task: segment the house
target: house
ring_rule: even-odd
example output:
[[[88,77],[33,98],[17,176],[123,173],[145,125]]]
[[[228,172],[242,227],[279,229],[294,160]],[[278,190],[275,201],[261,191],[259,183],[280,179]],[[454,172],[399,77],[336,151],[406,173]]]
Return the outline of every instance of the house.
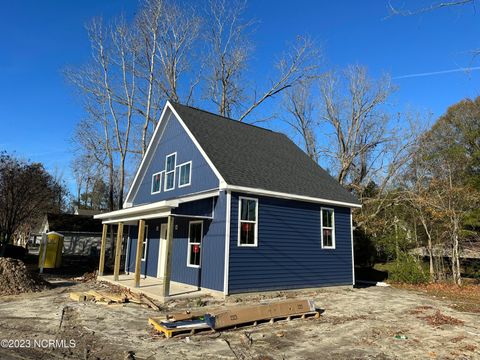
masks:
[[[162,278],[164,295],[168,295],[170,280],[230,294],[246,292],[305,288],[339,285],[353,285],[354,279],[351,208],[360,207],[358,200],[312,160],[287,137],[283,134],[223,117],[198,109],[174,103],[167,102],[147,150],[126,197],[124,209],[94,216],[103,222],[105,230],[107,224],[119,224],[118,251],[122,248],[122,230],[126,235],[126,272],[135,272],[135,284],[139,285],[141,275]],[[114,274],[118,280],[118,263]],[[100,274],[104,270],[101,257]]]
[[[93,256],[97,256],[101,241],[102,229],[102,224],[100,220],[93,219],[92,215],[80,215],[60,213],[46,213],[38,229],[30,236],[33,244],[39,243],[42,234],[54,231],[64,236],[64,243],[63,254],[70,255]]]

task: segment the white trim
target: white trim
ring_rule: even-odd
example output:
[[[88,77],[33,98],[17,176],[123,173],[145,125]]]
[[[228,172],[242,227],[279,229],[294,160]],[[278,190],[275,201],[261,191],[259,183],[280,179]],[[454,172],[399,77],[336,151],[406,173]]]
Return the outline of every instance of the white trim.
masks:
[[[336,249],[335,228],[335,210],[332,208],[325,207],[321,207],[320,210],[320,226],[321,248],[324,249]],[[323,221],[323,210],[328,210],[332,212],[332,226],[330,227],[326,227],[324,228],[332,230],[332,245],[330,246],[324,246],[323,237],[323,228],[324,230]]]
[[[228,295],[229,291],[228,289],[229,285],[229,264],[230,244],[231,212],[231,193],[228,189],[226,192],[226,215],[225,220],[226,218],[225,241],[225,248],[224,271],[224,295]]]
[[[148,225],[145,225],[144,234],[144,239],[142,245],[142,249],[143,251],[141,261],[145,262],[148,256]],[[145,243],[145,248],[143,248],[143,243]],[[137,236],[137,242],[139,237],[140,236]],[[145,271],[146,273],[146,269],[145,267]]]
[[[165,171],[164,192],[167,192],[175,189],[176,174],[176,170],[177,166],[176,167],[177,159],[177,151],[172,153],[165,156]],[[170,157],[174,155],[174,161],[173,170],[168,171],[167,169],[168,159]],[[167,188],[167,184],[168,184],[167,178],[168,174],[172,173],[173,171],[173,179],[172,186],[171,188]]]
[[[198,142],[191,132],[169,101],[168,100],[166,105],[170,108],[172,112],[177,118],[184,129],[199,151],[202,155],[208,164],[219,180],[220,184],[220,186],[226,186],[226,182],[223,177],[210,159]]]
[[[129,234],[127,237],[127,243],[125,259],[125,270],[124,270],[126,274],[129,274],[128,268],[129,262],[129,251],[131,239]],[[129,228],[128,235],[130,232],[130,225]]]
[[[171,112],[177,119],[191,140],[197,148],[218,179],[220,186],[225,186],[226,182],[218,170],[193,135],[169,101],[167,101],[162,111],[159,122],[158,122],[148,146],[136,173],[134,179],[125,199],[124,208],[131,207],[132,205],[132,198],[138,189],[139,185],[143,181],[139,178],[144,168],[150,161],[154,152],[154,144],[159,142],[159,132],[169,117],[166,116],[167,110],[170,110]]]
[[[165,238],[162,242],[162,229],[165,229],[166,231],[167,223],[162,223],[161,222],[159,232],[160,230],[159,239],[159,248],[157,266],[157,278],[161,278],[162,262],[162,251],[165,252],[166,250],[167,249],[162,249],[162,245],[163,245],[166,239]]]
[[[196,268],[200,268],[201,266],[202,251],[203,231],[203,220],[197,220],[193,221],[189,221],[188,225],[188,229],[187,250],[187,267]],[[191,246],[190,238],[190,234],[191,224],[196,224],[200,223],[201,225],[201,238],[199,243],[191,243],[194,244],[199,244],[200,254],[199,265],[194,265],[190,264]]]
[[[124,202],[123,207],[127,208],[132,206],[131,198],[138,189],[137,183],[138,185],[143,181],[139,181],[139,177],[147,161],[150,162],[151,158],[151,154],[152,152],[151,148],[155,140],[160,129],[163,125],[165,121],[164,120],[165,114],[169,106],[165,106],[162,111],[159,122],[158,122],[153,134],[147,147],[147,149],[137,170]]]
[[[351,241],[352,259],[352,286],[356,285],[355,284],[355,276],[354,257],[354,252],[353,233],[353,220],[352,209],[350,209],[350,217],[351,235]]]
[[[178,165],[177,166],[179,169],[178,184],[178,188],[182,188],[191,185],[192,167],[192,161],[188,161]],[[190,164],[189,173],[189,182],[185,184],[180,185],[181,177],[181,170],[182,166],[188,165],[186,164]]]
[[[357,204],[337,201],[300,195],[286,193],[267,190],[255,188],[247,187],[232,185],[225,185],[219,189],[228,189],[234,191],[257,195],[262,195],[272,197],[310,202],[323,204],[330,205],[335,205],[353,208],[361,208],[363,205]]]
[[[258,198],[255,198],[239,196],[238,203],[238,231],[237,246],[240,247],[258,247],[258,225],[259,221],[258,216],[259,201]],[[243,200],[252,200],[256,202],[256,204],[255,221],[245,220],[241,220],[241,201]],[[244,223],[251,223],[255,224],[254,229],[254,243],[252,244],[241,244],[240,241],[240,230],[242,221]]]
[[[161,192],[162,184],[162,175],[163,171],[162,171],[152,174],[151,190],[151,194],[157,194]],[[154,192],[153,190],[154,178],[156,175],[160,175],[160,177],[159,190]]]

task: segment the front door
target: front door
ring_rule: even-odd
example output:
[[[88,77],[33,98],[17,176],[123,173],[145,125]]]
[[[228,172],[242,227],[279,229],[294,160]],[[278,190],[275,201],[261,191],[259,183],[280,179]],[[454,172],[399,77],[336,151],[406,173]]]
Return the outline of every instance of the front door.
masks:
[[[160,231],[159,253],[158,259],[157,276],[158,278],[162,278],[164,275],[164,268],[163,264],[165,263],[166,259],[165,260],[166,254],[166,250],[167,228],[167,224],[165,223],[161,224]]]

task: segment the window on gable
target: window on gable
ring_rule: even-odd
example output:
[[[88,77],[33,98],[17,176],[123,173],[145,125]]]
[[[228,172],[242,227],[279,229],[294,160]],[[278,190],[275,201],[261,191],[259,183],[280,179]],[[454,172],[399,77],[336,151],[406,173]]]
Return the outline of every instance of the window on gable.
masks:
[[[258,246],[258,199],[247,198],[239,197],[239,221],[238,242],[238,246]]]
[[[322,248],[333,249],[335,248],[335,232],[334,213],[334,209],[325,208],[321,208],[321,238]]]
[[[172,153],[174,154],[171,154],[166,157],[165,172],[165,188],[164,190],[166,191],[174,189],[175,185],[175,179],[176,157],[176,153]]]
[[[151,193],[154,194],[159,193],[161,190],[162,172],[160,172],[152,175],[152,182]]]
[[[178,186],[181,187],[187,186],[191,184],[191,169],[192,161],[179,165],[179,182]]]
[[[203,237],[203,221],[193,221],[189,223],[188,253],[187,256],[187,266],[192,267],[200,267],[201,261],[201,244]]]

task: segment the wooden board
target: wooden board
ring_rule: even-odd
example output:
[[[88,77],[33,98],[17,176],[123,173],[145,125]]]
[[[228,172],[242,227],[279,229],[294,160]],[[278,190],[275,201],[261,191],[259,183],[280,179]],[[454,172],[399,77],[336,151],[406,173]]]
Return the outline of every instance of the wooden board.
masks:
[[[172,327],[174,323],[169,323],[167,324],[161,321],[157,318],[149,318],[148,322],[154,327],[156,331],[163,333],[167,337],[165,338],[170,338],[175,335],[186,334],[194,334],[198,331],[207,330],[212,330],[205,322],[201,322],[188,324],[184,321],[176,327]]]
[[[287,300],[287,301],[251,306],[245,306],[233,307],[217,314],[208,314],[206,318],[208,325],[214,329],[219,329],[233,326],[241,324],[270,319],[283,318],[295,315],[296,316],[309,313],[316,313],[314,301],[309,300]]]

